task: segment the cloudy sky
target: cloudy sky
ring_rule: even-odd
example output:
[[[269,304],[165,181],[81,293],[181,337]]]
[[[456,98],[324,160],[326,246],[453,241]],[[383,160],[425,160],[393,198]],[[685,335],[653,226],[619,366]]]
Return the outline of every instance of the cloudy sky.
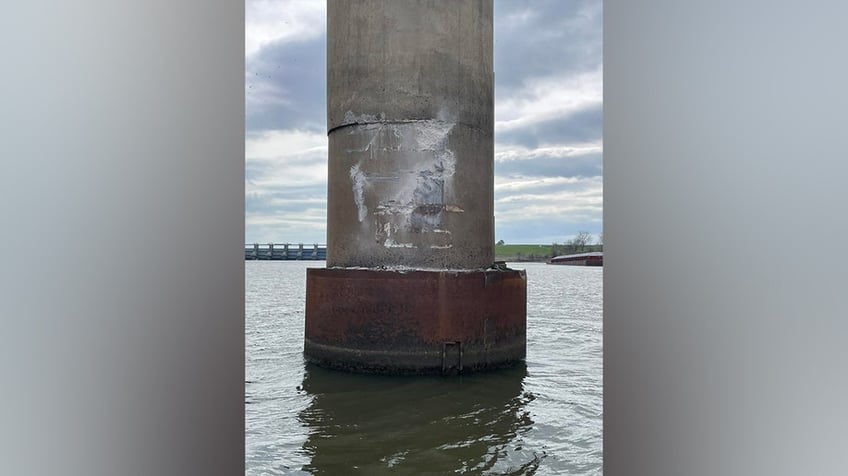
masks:
[[[494,0],[495,117],[495,193],[496,239],[511,243],[563,243],[579,231],[602,233],[602,5],[600,0],[577,1],[547,0]],[[261,242],[326,243],[327,130],[326,125],[326,6],[323,0],[246,0],[246,243]]]

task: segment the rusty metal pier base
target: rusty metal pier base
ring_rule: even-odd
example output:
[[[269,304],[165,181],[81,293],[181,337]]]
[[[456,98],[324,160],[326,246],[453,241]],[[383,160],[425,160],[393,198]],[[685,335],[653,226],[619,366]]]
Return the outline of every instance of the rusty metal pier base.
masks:
[[[408,374],[452,374],[500,368],[524,360],[526,353],[526,276],[523,270],[503,270],[443,271],[327,268],[307,270],[306,326],[304,355],[308,361],[323,367],[363,373]]]

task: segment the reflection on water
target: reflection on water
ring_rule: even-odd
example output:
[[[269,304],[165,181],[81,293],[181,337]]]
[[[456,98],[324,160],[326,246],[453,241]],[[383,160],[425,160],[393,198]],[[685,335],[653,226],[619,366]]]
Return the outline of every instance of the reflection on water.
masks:
[[[495,373],[452,377],[390,377],[347,374],[307,365],[301,390],[311,397],[310,405],[299,413],[299,421],[310,430],[302,449],[312,460],[301,469],[314,474],[379,474],[388,471],[413,474],[431,473],[442,474],[456,471],[492,474],[523,474],[534,471],[545,454],[521,446],[521,436],[534,424],[525,406],[535,397],[524,389],[523,381],[527,374],[525,365]]]

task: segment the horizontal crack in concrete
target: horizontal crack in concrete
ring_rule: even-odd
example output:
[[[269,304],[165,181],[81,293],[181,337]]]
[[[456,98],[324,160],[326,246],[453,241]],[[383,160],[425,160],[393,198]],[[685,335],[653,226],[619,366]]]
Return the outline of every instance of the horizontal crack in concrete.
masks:
[[[438,123],[459,125],[480,132],[486,133],[487,131],[479,127],[467,123],[459,122],[452,122],[433,119],[412,119],[408,120],[393,120],[371,121],[346,122],[332,128],[328,129],[327,135],[329,135],[335,131],[347,127],[363,125],[384,125],[401,124],[424,123]]]

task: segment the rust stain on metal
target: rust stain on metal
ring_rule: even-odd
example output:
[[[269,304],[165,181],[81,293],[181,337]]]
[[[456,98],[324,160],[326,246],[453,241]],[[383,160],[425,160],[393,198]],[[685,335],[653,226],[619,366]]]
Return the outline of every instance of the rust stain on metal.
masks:
[[[340,268],[336,269],[309,269],[307,273],[306,326],[306,356],[308,360],[327,366],[367,372],[414,373],[439,373],[443,369],[442,348],[445,342],[456,342],[461,345],[463,370],[479,370],[502,366],[525,358],[526,302],[526,279],[523,271],[394,271]]]

